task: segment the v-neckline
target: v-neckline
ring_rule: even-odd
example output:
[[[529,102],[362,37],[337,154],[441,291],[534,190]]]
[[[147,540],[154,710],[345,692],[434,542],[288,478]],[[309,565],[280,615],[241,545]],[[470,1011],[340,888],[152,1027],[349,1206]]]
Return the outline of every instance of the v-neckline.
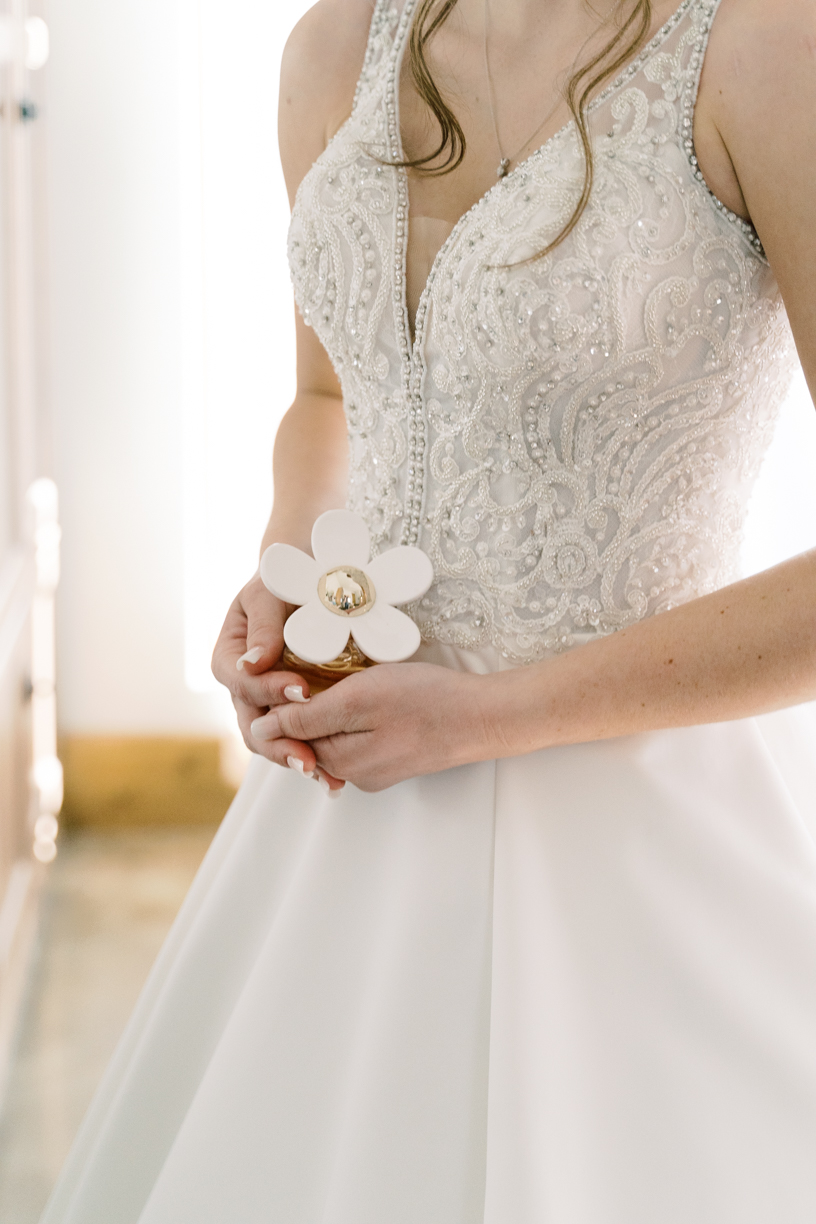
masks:
[[[396,167],[405,204],[402,233],[397,232],[399,247],[396,253],[396,264],[401,270],[401,320],[403,336],[403,350],[407,355],[409,366],[413,368],[417,355],[423,353],[428,297],[439,266],[466,223],[496,193],[533,163],[538,161],[556,141],[572,128],[573,122],[571,117],[566,123],[516,165],[509,173],[492,184],[460,217],[436,253],[418,301],[412,336],[407,301],[406,266],[410,237],[410,194],[408,172],[404,164]],[[400,120],[400,79],[408,32],[417,0],[406,0],[396,37],[391,71],[387,75],[387,88],[392,94],[388,100],[395,122],[391,131],[394,159],[401,164],[405,159]],[[676,9],[658,29],[631,63],[625,67],[589,104],[588,113],[596,109],[636,74],[658,45],[668,36],[683,17],[700,0],[682,0]]]

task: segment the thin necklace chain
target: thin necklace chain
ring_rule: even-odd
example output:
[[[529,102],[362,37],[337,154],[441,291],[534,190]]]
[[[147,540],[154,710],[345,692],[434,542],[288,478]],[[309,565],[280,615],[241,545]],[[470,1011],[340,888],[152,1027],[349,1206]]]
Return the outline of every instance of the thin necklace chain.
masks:
[[[488,45],[488,33],[489,17],[488,0],[484,0],[484,59],[488,90],[488,99],[496,142],[501,157],[496,172],[497,179],[502,179],[509,173],[512,163],[516,161],[520,153],[532,142],[554,115],[564,100],[563,95],[559,93],[554,105],[547,113],[534,130],[511,155],[505,155],[499,134],[496,111],[494,86],[489,62]],[[571,67],[574,69],[582,53],[597,31],[593,31],[578,51]],[[601,24],[607,22],[611,9]],[[613,0],[612,8],[617,7]]]

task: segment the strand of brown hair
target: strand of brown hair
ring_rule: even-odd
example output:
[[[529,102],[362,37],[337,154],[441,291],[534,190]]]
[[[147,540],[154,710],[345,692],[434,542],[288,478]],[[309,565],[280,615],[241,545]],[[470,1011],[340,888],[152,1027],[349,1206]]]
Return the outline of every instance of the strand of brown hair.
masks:
[[[622,17],[628,0],[620,0],[615,15],[617,26],[615,34],[604,47],[585,64],[577,69],[567,83],[564,95],[577,131],[584,155],[584,178],[580,195],[571,217],[556,238],[532,258],[537,259],[549,253],[564,241],[579,223],[589,203],[594,183],[595,165],[588,119],[589,103],[600,87],[614,77],[647,41],[653,20],[653,0],[633,0],[628,16]],[[439,128],[439,141],[430,154],[396,163],[424,175],[440,175],[450,173],[462,163],[466,152],[466,140],[460,123],[438,88],[428,65],[426,50],[432,37],[453,11],[459,0],[421,0],[413,19],[409,42],[409,63],[414,86],[433,116]]]
[[[445,22],[459,0],[421,0],[414,17],[410,34],[409,49],[410,67],[414,84],[420,96],[428,106],[440,128],[440,141],[436,148],[426,156],[404,161],[404,165],[431,175],[450,173],[460,165],[465,155],[466,145],[464,133],[455,114],[445,101],[430,72],[425,54],[427,45],[440,26]],[[444,154],[444,159],[440,165],[430,166]]]

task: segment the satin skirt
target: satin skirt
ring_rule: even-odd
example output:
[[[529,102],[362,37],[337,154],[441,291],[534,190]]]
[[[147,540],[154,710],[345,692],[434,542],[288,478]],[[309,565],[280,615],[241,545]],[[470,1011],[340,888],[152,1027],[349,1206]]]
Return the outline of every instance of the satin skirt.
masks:
[[[810,706],[761,718],[570,746],[413,779],[374,796],[349,786],[332,802],[315,783],[255,758],[171,931],[43,1218],[43,1224],[814,1224],[816,1203],[816,721]],[[496,658],[437,649],[426,657],[477,671],[498,666]]]

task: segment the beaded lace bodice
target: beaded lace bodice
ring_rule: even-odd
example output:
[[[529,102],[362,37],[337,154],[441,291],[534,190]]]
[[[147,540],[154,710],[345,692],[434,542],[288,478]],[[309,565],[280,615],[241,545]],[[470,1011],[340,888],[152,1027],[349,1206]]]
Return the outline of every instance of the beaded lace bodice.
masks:
[[[377,548],[417,542],[433,560],[436,582],[413,612],[425,637],[472,649],[491,643],[512,661],[530,661],[594,634],[607,633],[719,587],[735,578],[746,501],[789,381],[794,349],[777,286],[754,231],[714,199],[697,168],[691,137],[695,101],[707,39],[720,0],[686,0],[636,61],[591,106],[596,172],[592,200],[577,227],[551,254],[530,263],[519,262],[545,247],[570,216],[582,184],[583,160],[574,127],[567,126],[493,188],[461,219],[438,253],[420,301],[412,345],[403,289],[409,208],[406,173],[387,163],[401,158],[397,89],[401,59],[416,1],[406,0],[401,16],[389,0],[379,0],[352,115],[311,169],[297,193],[290,234],[290,259],[297,303],[328,352],[340,379],[348,422],[351,461],[349,505],[367,519]]]

